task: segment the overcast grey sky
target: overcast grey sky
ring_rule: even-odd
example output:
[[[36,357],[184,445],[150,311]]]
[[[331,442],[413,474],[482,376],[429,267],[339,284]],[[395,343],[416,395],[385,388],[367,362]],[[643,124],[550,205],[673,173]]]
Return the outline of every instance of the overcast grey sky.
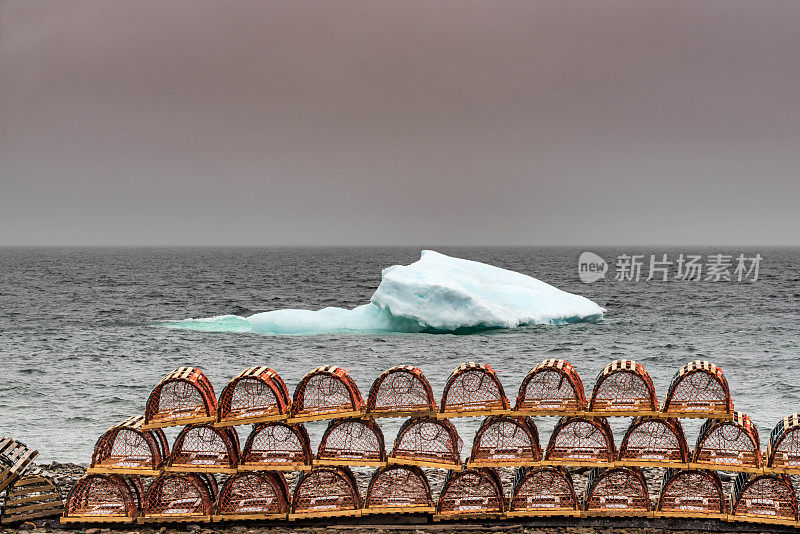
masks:
[[[0,244],[800,244],[800,0],[645,1],[306,1],[300,2],[163,0],[131,2],[0,0]]]

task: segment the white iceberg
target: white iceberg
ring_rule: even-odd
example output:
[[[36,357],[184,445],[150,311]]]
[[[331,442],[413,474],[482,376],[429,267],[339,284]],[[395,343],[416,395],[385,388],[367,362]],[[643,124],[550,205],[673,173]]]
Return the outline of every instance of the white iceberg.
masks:
[[[389,332],[451,332],[514,327],[537,324],[562,324],[582,321],[593,322],[601,320],[605,309],[585,297],[563,291],[537,279],[523,274],[473,261],[450,257],[427,249],[422,252],[420,260],[407,266],[394,266],[383,270],[381,283],[368,303],[352,309],[330,307],[315,311],[293,309],[275,310],[242,317],[230,315],[163,323],[166,327],[218,331],[278,334],[364,333]]]

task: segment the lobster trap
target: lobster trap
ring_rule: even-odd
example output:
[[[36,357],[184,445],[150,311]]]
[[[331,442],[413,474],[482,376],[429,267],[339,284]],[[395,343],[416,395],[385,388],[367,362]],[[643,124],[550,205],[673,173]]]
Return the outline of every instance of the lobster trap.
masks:
[[[426,415],[435,413],[437,407],[433,391],[428,380],[419,368],[408,366],[396,366],[382,373],[374,382],[370,390],[367,401],[366,410],[367,414],[372,417],[404,417],[416,415]]]
[[[735,412],[733,421],[709,419],[701,426],[690,466],[694,468],[705,468],[746,472],[755,472],[761,469],[761,454],[757,429],[748,416],[740,412]]]
[[[550,359],[544,361],[529,371],[520,386],[514,409],[515,412],[524,415],[576,415],[586,410],[587,404],[582,380],[571,364],[564,360]]]
[[[358,416],[362,415],[364,408],[364,403],[357,385],[345,369],[334,366],[321,366],[309,372],[303,377],[295,390],[291,410],[291,421],[295,422]]]
[[[71,523],[85,523],[108,522],[133,523],[138,515],[141,502],[140,487],[131,480],[137,476],[128,477],[117,475],[89,474],[78,480],[67,496],[64,514],[60,520],[62,524]]]
[[[274,420],[286,419],[289,415],[291,402],[287,387],[277,372],[267,367],[250,367],[238,375],[226,385],[220,396],[217,412],[218,416],[217,426],[224,426],[264,422]]]
[[[290,471],[311,469],[312,461],[311,447],[308,433],[302,424],[288,424],[284,422],[271,422],[263,424],[256,425],[246,440],[238,468],[240,470],[286,470]]]
[[[449,471],[445,479],[444,485],[437,503],[437,509],[433,520],[469,518],[492,518],[500,516],[504,513],[505,503],[501,481],[496,471],[492,468],[474,468],[458,472]]]
[[[24,444],[9,437],[3,437],[0,441],[0,491],[14,483],[28,468],[30,464],[38,455],[38,451],[29,448]]]
[[[665,471],[655,513],[656,517],[688,517],[724,519],[727,510],[726,501],[721,480],[716,471],[691,469],[687,470],[670,468]]]
[[[615,448],[612,432],[606,419],[577,416],[560,418],[551,436],[545,452],[544,465],[601,466],[614,462]]]
[[[538,433],[535,425],[530,417],[490,416],[483,421],[473,441],[470,458],[467,462],[467,467],[516,466],[537,464],[541,459],[541,452]]]
[[[265,472],[246,472],[237,474],[227,479],[220,492],[218,501],[217,512],[213,519],[219,521],[257,519],[262,520],[285,519],[289,511],[288,497],[289,493],[286,481],[281,472],[267,471]]]
[[[640,468],[636,467],[618,467],[605,469],[595,468],[590,472],[584,499],[584,515],[611,516],[645,516],[650,514],[651,504],[646,480]]]
[[[386,465],[387,458],[383,433],[374,419],[335,419],[330,422],[321,440],[314,463],[316,465],[382,466]]]
[[[363,509],[361,514],[428,513],[436,512],[428,480],[421,468],[417,466],[392,465],[376,470],[369,483]]]
[[[521,467],[516,471],[514,479],[513,494],[510,504],[510,510],[505,514],[510,517],[539,516],[579,516],[579,504],[570,473],[563,467],[545,467],[531,468]]]
[[[151,483],[145,495],[143,506],[142,522],[201,522],[210,521],[217,493],[216,482],[212,476],[193,473],[168,473],[157,478]]]
[[[64,503],[61,491],[57,484],[50,478],[37,474],[29,474],[17,480],[6,492],[2,510],[2,523],[7,524],[60,515],[64,509]]]
[[[239,442],[235,430],[231,427],[218,428],[208,424],[194,424],[185,427],[176,438],[171,455],[168,460],[166,470],[176,472],[236,473],[239,459]]]
[[[796,474],[800,474],[800,414],[796,413],[783,419],[775,426],[770,434],[767,452],[767,470],[774,472]]]
[[[345,466],[338,467],[323,467],[315,468],[302,474],[297,484],[293,495],[291,512],[289,516],[289,520],[318,517],[360,516],[361,500],[356,480],[351,470]]]
[[[655,466],[666,467],[685,467],[689,461],[689,450],[681,424],[678,419],[662,419],[650,417],[636,417],[631,422],[621,442],[617,456],[617,465],[651,467]]]
[[[144,417],[140,415],[129,418],[108,429],[97,441],[93,453],[91,465],[86,472],[93,474],[134,474],[156,476],[161,473],[165,461],[169,454],[169,447],[168,442],[162,429],[143,430]]]
[[[729,418],[733,412],[733,403],[727,381],[720,368],[709,362],[698,360],[687,364],[680,368],[673,377],[666,395],[662,411],[676,417],[682,417]]]
[[[622,416],[655,415],[658,410],[658,403],[654,386],[650,376],[642,365],[630,360],[614,360],[603,368],[598,376],[589,403],[589,413],[607,416]]]
[[[404,422],[397,434],[389,460],[392,464],[416,465],[449,469],[460,469],[462,441],[454,425],[448,419],[439,419],[428,416],[410,418]]]
[[[790,478],[786,475],[762,475],[756,476],[746,473],[740,473],[734,481],[732,492],[731,519],[739,521],[748,521],[778,524],[796,524],[798,520],[798,509],[797,498]]]
[[[470,362],[460,366],[453,371],[447,381],[444,388],[441,401],[440,414],[447,417],[477,416],[509,413],[509,402],[495,371],[489,365]]]
[[[217,405],[215,393],[209,380],[199,368],[181,367],[161,379],[149,396],[146,407],[143,429],[183,425],[195,423],[209,423],[215,421]]]

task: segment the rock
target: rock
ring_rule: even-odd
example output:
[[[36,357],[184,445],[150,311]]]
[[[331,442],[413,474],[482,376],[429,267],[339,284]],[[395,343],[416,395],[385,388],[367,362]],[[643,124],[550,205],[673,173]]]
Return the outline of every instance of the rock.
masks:
[[[88,528],[90,529],[86,529],[85,534],[101,534],[101,529],[99,528]]]

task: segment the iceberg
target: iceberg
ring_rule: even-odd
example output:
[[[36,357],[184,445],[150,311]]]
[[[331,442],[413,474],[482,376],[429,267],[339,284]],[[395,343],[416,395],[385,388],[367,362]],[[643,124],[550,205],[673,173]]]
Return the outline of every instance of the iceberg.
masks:
[[[383,269],[381,283],[368,303],[352,309],[330,307],[319,310],[283,309],[264,312],[245,317],[230,315],[161,323],[165,327],[226,332],[249,332],[265,334],[293,334],[415,332],[445,333],[467,332],[541,324],[557,325],[578,322],[596,322],[602,320],[605,309],[585,297],[566,292],[535,278],[516,272],[474,261],[451,257],[434,251],[425,250],[418,261],[406,266],[397,265]]]

